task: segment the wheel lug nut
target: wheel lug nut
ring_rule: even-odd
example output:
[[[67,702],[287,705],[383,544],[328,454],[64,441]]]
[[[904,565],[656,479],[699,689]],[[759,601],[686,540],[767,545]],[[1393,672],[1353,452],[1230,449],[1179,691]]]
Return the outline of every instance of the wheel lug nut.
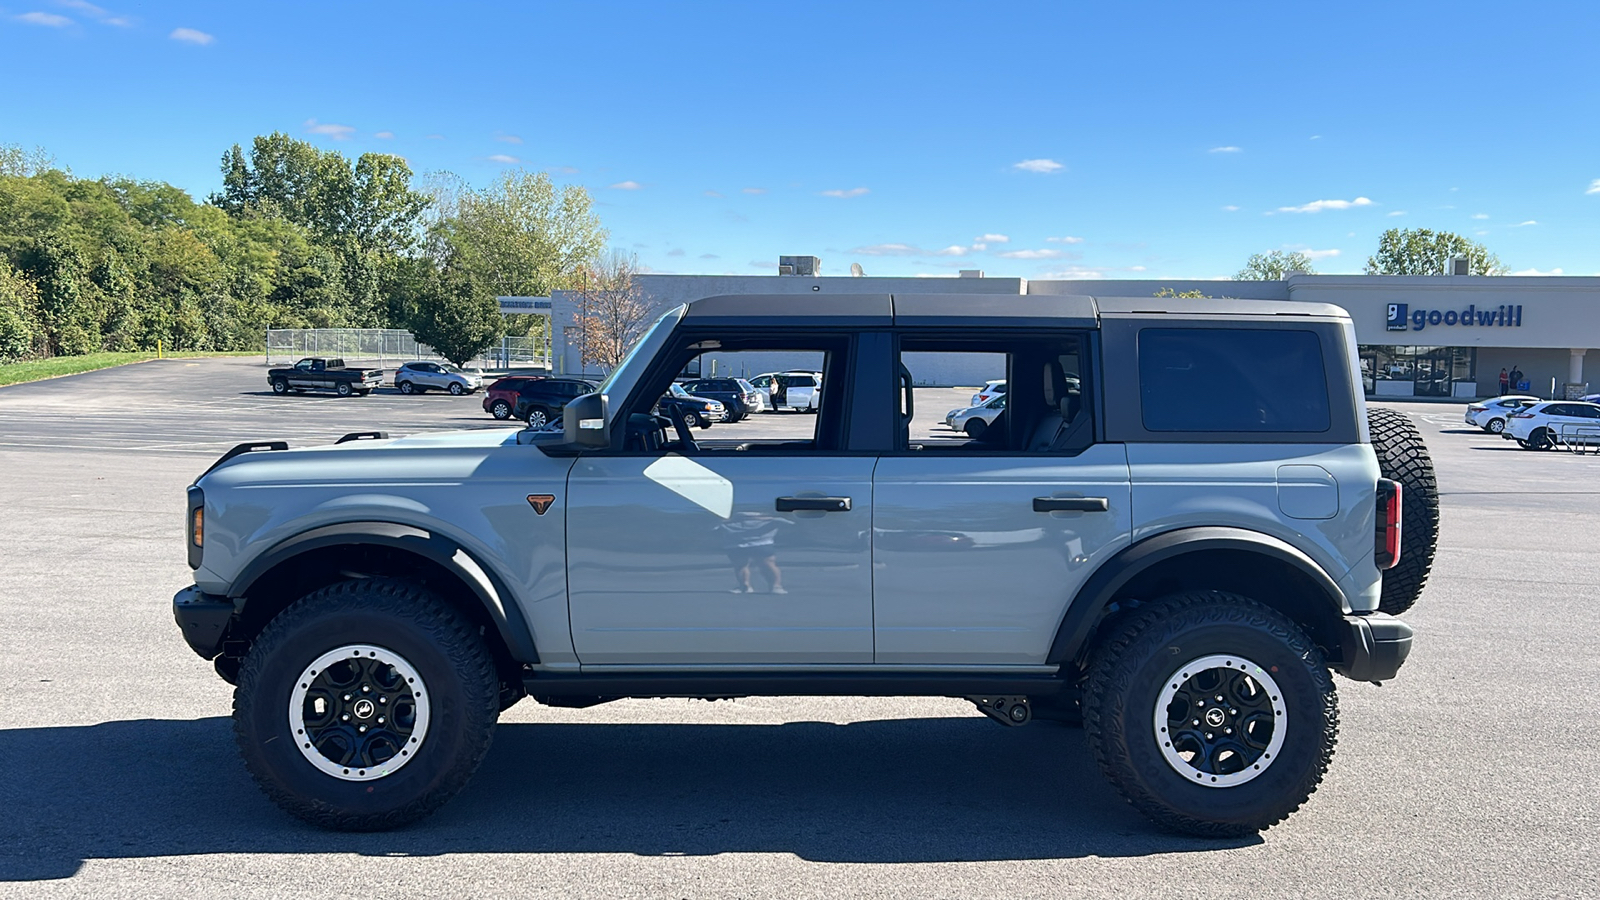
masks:
[[[385,724],[385,717],[379,716],[376,721],[379,725]]]
[[[1197,727],[1200,723],[1198,719],[1196,719],[1192,721],[1192,725]]]
[[[369,685],[363,685],[361,689],[363,693],[370,693],[371,689]],[[1220,696],[1219,699],[1220,701]]]
[[[387,698],[385,697],[380,697],[379,699],[379,703],[382,704],[386,704],[387,702]]]
[[[1206,740],[1210,740],[1214,739],[1214,734],[1210,732],[1206,733]]]
[[[347,693],[344,694],[342,699],[345,701],[350,701],[353,696]]]
[[[1231,734],[1234,730],[1230,728],[1227,728],[1223,730],[1225,734]]]
[[[358,727],[358,732],[363,733],[367,730],[367,726],[363,725]]]
[[[1217,695],[1215,699],[1216,699],[1217,702],[1221,702],[1224,698],[1220,695]]]
[[[350,721],[350,715],[346,714],[342,716],[342,720],[347,722]]]

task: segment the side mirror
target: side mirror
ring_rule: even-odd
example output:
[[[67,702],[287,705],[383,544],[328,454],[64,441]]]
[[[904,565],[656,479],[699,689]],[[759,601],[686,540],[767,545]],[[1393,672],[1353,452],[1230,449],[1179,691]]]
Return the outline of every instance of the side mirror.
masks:
[[[601,449],[610,447],[606,395],[596,392],[577,397],[565,406],[563,412],[563,429],[565,441],[570,444],[586,448]]]

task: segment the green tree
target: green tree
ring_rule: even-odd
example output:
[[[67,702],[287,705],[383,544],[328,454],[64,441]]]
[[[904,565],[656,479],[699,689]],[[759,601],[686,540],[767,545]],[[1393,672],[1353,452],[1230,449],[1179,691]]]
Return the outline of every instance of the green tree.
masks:
[[[0,256],[0,362],[12,361],[32,355],[35,351],[33,322],[36,292],[32,283],[10,265],[4,258]]]
[[[454,209],[445,209],[431,236],[430,252],[439,263],[444,255],[497,296],[545,296],[555,289],[576,288],[583,274],[598,261],[607,236],[592,208],[592,200],[584,189],[573,185],[557,189],[547,174],[518,171],[505,173],[501,179],[483,191],[462,190],[454,199]]]
[[[1508,270],[1497,257],[1481,244],[1454,233],[1427,229],[1405,229],[1393,228],[1384,232],[1380,239],[1377,254],[1368,258],[1365,273],[1373,275],[1448,275],[1448,265],[1451,258],[1465,257],[1468,261],[1470,275],[1504,275]]]
[[[1172,298],[1211,299],[1211,296],[1200,290],[1192,290],[1179,292],[1169,287],[1163,287],[1156,292],[1153,296],[1157,297]]]
[[[1244,266],[1235,276],[1235,280],[1264,281],[1280,281],[1292,273],[1317,274],[1310,257],[1299,251],[1284,251],[1275,250],[1251,255]]]
[[[502,334],[503,325],[495,297],[465,272],[455,269],[436,271],[425,264],[413,268],[415,281],[411,284],[414,300],[410,328],[418,341],[429,346],[456,365],[463,365],[489,348]]]

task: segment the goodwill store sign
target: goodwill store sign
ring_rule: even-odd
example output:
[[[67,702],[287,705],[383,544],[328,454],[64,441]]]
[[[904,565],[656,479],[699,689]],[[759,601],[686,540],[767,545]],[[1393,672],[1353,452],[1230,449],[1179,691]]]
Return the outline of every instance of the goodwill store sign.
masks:
[[[1522,305],[1502,305],[1478,309],[1474,304],[1460,310],[1418,309],[1412,310],[1408,303],[1389,303],[1387,307],[1387,331],[1421,331],[1431,326],[1518,327],[1522,324]]]

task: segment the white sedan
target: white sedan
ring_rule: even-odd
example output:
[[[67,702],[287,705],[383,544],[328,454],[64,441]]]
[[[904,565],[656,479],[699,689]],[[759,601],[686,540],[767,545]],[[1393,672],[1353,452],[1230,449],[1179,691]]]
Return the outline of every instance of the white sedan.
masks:
[[[1527,395],[1505,395],[1478,403],[1473,403],[1466,408],[1465,422],[1493,434],[1499,434],[1505,429],[1507,417],[1521,407],[1530,404],[1539,402],[1540,398]]]
[[[945,418],[946,425],[954,430],[963,432],[972,438],[978,438],[1006,407],[1006,394],[1001,394],[993,397],[981,405],[950,411]]]
[[[1510,414],[1501,437],[1516,440],[1523,449],[1543,450],[1552,449],[1560,444],[1583,443],[1593,446],[1600,445],[1600,404],[1578,401],[1540,401]]]

